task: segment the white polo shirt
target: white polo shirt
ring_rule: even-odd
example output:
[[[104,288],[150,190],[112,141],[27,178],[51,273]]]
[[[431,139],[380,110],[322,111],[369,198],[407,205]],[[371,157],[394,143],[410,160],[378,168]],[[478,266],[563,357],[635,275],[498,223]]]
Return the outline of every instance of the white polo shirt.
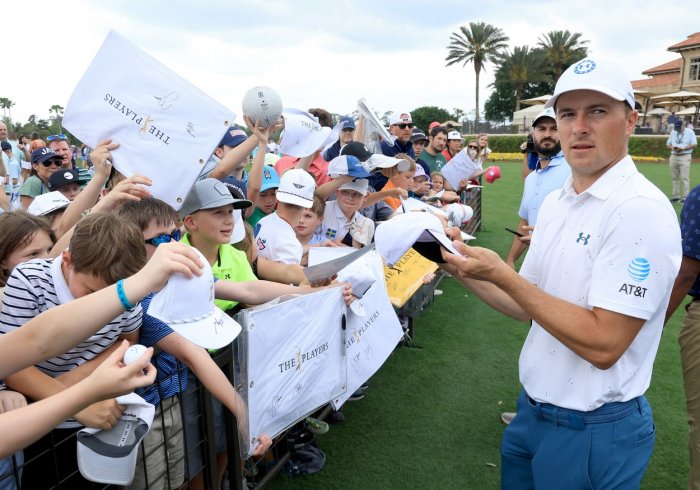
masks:
[[[606,370],[600,370],[573,352],[534,321],[520,355],[519,367],[521,383],[531,398],[562,407],[584,411],[593,410],[606,403],[626,401],[644,394],[650,383],[653,363],[661,336],[666,308],[681,259],[681,239],[677,216],[665,195],[638,172],[631,158],[627,156],[606,172],[586,191],[576,194],[570,177],[559,192],[553,192],[543,201],[531,245],[519,274],[551,295],[587,309],[597,307],[646,320],[633,342],[615,365]]]
[[[264,258],[277,262],[300,265],[303,253],[303,248],[296,235],[292,226],[278,215],[276,211],[262,218],[255,226],[255,243],[258,249],[258,255]]]
[[[370,219],[360,214],[357,210],[352,219],[348,220],[340,207],[337,200],[331,201],[327,201],[322,222],[317,232],[321,234],[326,238],[330,240],[335,240],[342,239],[349,233],[351,225]]]

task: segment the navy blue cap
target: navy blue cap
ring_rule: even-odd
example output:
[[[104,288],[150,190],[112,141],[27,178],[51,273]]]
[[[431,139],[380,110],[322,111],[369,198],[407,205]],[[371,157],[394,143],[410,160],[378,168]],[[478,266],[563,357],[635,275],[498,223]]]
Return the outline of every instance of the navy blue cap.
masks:
[[[339,122],[342,123],[341,129],[343,130],[348,129],[356,129],[356,127],[355,122],[353,118],[349,116],[345,116],[341,117]]]
[[[220,142],[219,147],[223,146],[236,147],[247,139],[247,135],[243,129],[237,126],[231,126],[227,131]]]

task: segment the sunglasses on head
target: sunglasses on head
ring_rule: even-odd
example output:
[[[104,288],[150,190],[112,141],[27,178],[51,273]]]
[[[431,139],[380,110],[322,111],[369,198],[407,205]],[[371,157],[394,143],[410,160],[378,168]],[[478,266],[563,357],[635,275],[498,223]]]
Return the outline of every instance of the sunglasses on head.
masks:
[[[46,160],[40,163],[45,167],[49,167],[53,164],[57,166],[61,166],[62,164],[62,159],[51,158],[47,160]]]
[[[51,135],[47,137],[47,141],[52,142],[50,141],[59,140],[66,140],[68,139],[66,135],[64,134],[57,134],[55,135]]]
[[[151,245],[155,247],[159,246],[161,244],[168,243],[172,241],[179,241],[181,237],[181,233],[179,229],[175,229],[169,234],[164,234],[158,235],[152,238],[144,241],[145,243]]]
[[[399,123],[401,124],[396,124],[399,128],[399,129],[403,130],[407,128],[411,129],[415,126],[414,125],[413,123]]]

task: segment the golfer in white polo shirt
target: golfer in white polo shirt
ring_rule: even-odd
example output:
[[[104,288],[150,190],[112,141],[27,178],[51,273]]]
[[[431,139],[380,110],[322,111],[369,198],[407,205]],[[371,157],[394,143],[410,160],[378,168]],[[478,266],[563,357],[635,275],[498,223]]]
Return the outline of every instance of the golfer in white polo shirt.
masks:
[[[680,233],[676,216],[666,196],[637,171],[626,145],[637,121],[632,86],[617,66],[589,57],[572,65],[560,78],[547,107],[554,107],[561,145],[573,173],[561,190],[550,193],[541,207],[529,250],[519,275],[490,250],[460,244],[458,248],[466,257],[446,256],[448,270],[492,307],[515,318],[533,323],[520,355],[519,368],[523,390],[518,402],[517,416],[504,432],[502,444],[502,488],[527,489],[638,488],[654,448],[655,431],[650,408],[644,395],[649,385],[670,292],[681,261]]]

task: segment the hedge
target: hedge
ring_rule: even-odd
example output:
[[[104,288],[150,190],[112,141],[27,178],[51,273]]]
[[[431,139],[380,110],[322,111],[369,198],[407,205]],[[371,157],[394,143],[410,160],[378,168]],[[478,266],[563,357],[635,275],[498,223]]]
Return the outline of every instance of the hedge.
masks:
[[[669,155],[669,149],[666,147],[667,135],[632,135],[629,142],[629,154],[636,156],[655,157],[667,159]],[[503,153],[520,153],[519,148],[522,142],[526,139],[525,135],[520,134],[518,135],[489,135],[489,148],[496,152]],[[465,141],[476,138],[472,135],[464,135]]]

